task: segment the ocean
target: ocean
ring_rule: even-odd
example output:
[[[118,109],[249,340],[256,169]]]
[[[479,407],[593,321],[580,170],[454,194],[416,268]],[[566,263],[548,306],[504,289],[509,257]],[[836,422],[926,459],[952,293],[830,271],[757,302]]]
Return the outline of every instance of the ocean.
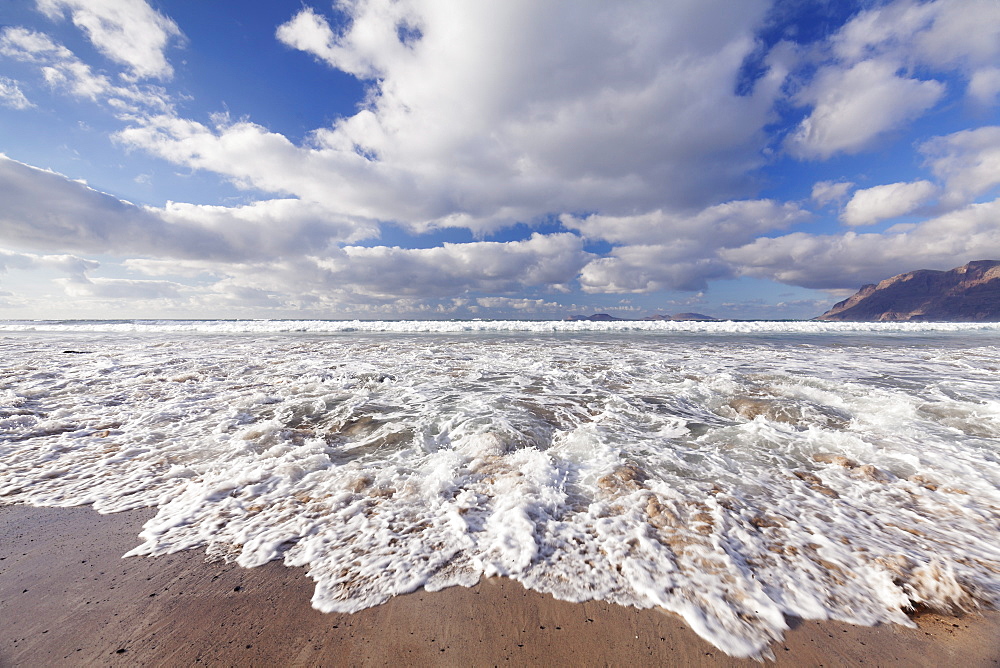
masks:
[[[697,633],[733,656],[758,656],[787,629],[789,617],[913,625],[907,613],[923,607],[952,612],[1000,604],[1000,329],[999,324],[762,322],[262,321],[0,321],[0,504],[92,507],[104,513],[147,507],[156,509],[129,555],[156,555],[194,548],[250,568],[274,560],[306,568],[316,584],[313,605],[322,611],[357,611],[411,590],[475,584],[482,576],[503,576],[568,601],[600,600],[679,613]]]

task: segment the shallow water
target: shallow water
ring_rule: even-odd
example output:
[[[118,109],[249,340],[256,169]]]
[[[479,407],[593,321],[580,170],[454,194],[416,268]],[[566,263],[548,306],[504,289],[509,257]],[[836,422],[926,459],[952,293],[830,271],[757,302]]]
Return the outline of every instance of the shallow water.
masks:
[[[413,589],[473,584],[483,575],[503,575],[568,600],[599,599],[678,612],[701,635],[733,655],[758,655],[786,628],[786,615],[860,623],[909,622],[905,611],[918,604],[951,611],[1000,602],[1000,355],[997,326],[843,326],[833,323],[652,323],[642,332],[629,323],[533,323],[531,327],[473,323],[405,323],[188,322],[0,323],[0,504],[93,505],[103,513],[148,506],[158,508],[131,554],[157,554],[198,547],[250,567],[274,559],[305,566],[317,584],[313,604],[321,610],[356,611]]]

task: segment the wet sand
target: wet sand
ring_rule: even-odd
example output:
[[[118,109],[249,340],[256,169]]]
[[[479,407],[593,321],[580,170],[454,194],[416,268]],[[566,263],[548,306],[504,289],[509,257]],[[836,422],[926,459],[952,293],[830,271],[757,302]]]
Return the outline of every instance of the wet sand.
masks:
[[[253,570],[206,560],[203,553],[193,551],[155,558],[118,558],[138,543],[136,536],[151,510],[102,516],[88,508],[52,509],[0,506],[0,666],[78,665],[443,665],[466,666],[523,665],[626,665],[761,666],[757,661],[732,659],[694,634],[677,616],[654,610],[641,611],[599,602],[577,604],[558,601],[503,579],[489,579],[472,588],[455,587],[435,594],[419,591],[353,615],[319,613],[308,606],[313,586],[302,569],[291,569],[274,562]],[[930,614],[917,615],[918,629],[897,626],[861,627],[835,622],[792,621],[793,629],[772,649],[778,666],[942,666],[1000,666],[1000,611],[955,618]]]

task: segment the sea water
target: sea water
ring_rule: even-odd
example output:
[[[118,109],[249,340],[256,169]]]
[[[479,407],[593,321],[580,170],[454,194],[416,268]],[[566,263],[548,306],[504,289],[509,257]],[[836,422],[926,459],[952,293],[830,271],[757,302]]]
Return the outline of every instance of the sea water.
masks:
[[[273,560],[305,567],[316,584],[313,605],[323,611],[358,611],[408,591],[474,584],[483,576],[504,576],[567,601],[597,599],[644,608],[656,606],[678,613],[702,636],[734,656],[762,656],[787,627],[789,617],[906,624],[914,607],[959,611],[1000,602],[1000,326],[943,324],[735,323],[152,321],[54,322],[0,321],[0,504],[91,505],[102,513],[152,506],[156,510],[129,555],[153,555],[194,548],[251,567]]]

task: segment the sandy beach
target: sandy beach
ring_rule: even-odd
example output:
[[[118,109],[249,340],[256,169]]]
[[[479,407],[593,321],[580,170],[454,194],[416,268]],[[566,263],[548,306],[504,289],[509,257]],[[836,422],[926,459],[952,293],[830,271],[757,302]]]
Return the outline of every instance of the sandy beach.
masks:
[[[303,571],[272,563],[254,570],[206,560],[197,550],[156,558],[118,558],[136,544],[136,535],[152,511],[101,515],[88,508],[57,509],[8,506],[0,508],[0,666],[58,665],[632,665],[753,666],[759,662],[732,659],[698,637],[678,617],[655,610],[637,610],[599,602],[577,604],[558,601],[503,579],[486,579],[473,588],[454,587],[437,593],[418,591],[353,615],[319,613],[308,605],[313,585]],[[859,627],[840,623],[793,620],[784,641],[771,646],[778,666],[917,665],[1000,666],[1000,613],[991,611],[955,618],[930,614],[917,615],[918,629],[897,626]]]

